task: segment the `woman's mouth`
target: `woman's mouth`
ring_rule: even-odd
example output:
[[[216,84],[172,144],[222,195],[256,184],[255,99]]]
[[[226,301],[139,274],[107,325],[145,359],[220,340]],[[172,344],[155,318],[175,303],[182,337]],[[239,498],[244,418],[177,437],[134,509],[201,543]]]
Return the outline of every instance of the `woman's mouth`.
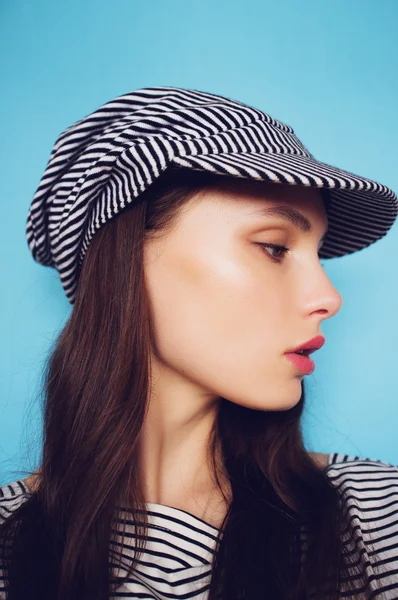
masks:
[[[305,351],[299,351],[301,352],[289,353],[285,353],[285,355],[288,359],[299,371],[305,375],[310,375],[315,369],[315,363],[310,357],[305,355]]]

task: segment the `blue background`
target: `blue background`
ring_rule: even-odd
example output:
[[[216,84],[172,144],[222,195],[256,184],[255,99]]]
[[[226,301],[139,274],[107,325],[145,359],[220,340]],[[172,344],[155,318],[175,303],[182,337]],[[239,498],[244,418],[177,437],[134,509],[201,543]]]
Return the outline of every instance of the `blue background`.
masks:
[[[25,217],[57,135],[66,127],[118,95],[149,85],[181,86],[226,95],[257,107],[291,125],[300,139],[318,159],[381,182],[397,191],[398,87],[398,4],[396,0],[265,1],[107,0],[30,1],[2,0],[0,7],[0,45],[2,93],[0,97],[0,172],[2,287],[1,295],[0,484],[13,480],[21,469],[37,467],[40,443],[41,374],[50,347],[72,310],[63,292],[56,271],[34,263],[25,240]],[[308,395],[303,429],[308,448],[321,452],[338,452],[380,459],[398,465],[398,366],[398,290],[397,279],[398,227],[396,223],[386,238],[353,255],[325,262],[325,269],[345,301],[338,315],[322,324],[327,343],[317,354],[315,374],[305,378]]]

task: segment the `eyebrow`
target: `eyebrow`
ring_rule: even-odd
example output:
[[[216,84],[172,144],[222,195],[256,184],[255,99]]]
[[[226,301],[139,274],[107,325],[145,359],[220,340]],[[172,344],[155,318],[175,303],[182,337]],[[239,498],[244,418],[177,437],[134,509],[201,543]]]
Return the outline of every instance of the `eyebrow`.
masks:
[[[262,208],[246,214],[255,215],[280,217],[285,220],[291,223],[296,227],[305,233],[310,233],[314,230],[311,221],[301,212],[289,206],[283,205],[278,205],[276,206],[262,207]],[[320,241],[322,242],[325,238],[328,232],[328,227]]]

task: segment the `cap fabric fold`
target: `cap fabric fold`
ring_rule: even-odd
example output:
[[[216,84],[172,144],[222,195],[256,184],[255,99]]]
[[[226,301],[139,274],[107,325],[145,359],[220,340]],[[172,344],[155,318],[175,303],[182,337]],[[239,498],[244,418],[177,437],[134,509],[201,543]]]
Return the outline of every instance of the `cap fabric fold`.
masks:
[[[258,109],[229,98],[205,92],[174,87],[156,86],[145,88],[117,97],[64,130],[56,140],[47,165],[29,209],[26,226],[26,238],[33,257],[40,264],[56,268],[70,303],[74,303],[81,265],[93,234],[129,205],[169,167],[183,167],[243,178],[269,181],[277,183],[324,188],[329,192],[328,217],[329,229],[319,253],[320,258],[326,259],[345,255],[363,249],[386,235],[398,215],[398,199],[393,191],[381,184],[316,160],[295,135],[292,128]]]

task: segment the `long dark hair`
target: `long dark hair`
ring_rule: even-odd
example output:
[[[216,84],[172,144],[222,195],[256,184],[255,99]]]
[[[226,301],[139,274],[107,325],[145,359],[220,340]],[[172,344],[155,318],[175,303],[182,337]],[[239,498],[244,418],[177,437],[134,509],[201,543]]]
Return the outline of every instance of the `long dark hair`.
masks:
[[[176,224],[181,207],[201,188],[219,182],[223,176],[185,169],[177,169],[166,172],[135,202],[94,235],[82,265],[77,296],[70,317],[56,341],[45,366],[43,392],[43,439],[38,488],[0,527],[1,562],[4,566],[9,600],[67,600],[106,600],[122,582],[109,565],[109,544],[113,534],[113,520],[118,506],[130,506],[130,519],[137,523],[137,544],[131,565],[130,576],[143,550],[147,533],[144,498],[137,472],[137,442],[146,413],[150,387],[150,352],[154,338],[143,271],[143,249],[146,238],[162,235]],[[209,446],[216,482],[221,469],[215,457],[221,448],[223,467],[231,483],[232,497],[215,553],[208,600],[273,599],[337,598],[343,581],[347,589],[359,587],[362,575],[358,556],[349,545],[350,529],[339,491],[305,451],[300,424],[305,402],[303,383],[301,400],[289,411],[254,411],[221,398],[218,416],[213,428]]]

